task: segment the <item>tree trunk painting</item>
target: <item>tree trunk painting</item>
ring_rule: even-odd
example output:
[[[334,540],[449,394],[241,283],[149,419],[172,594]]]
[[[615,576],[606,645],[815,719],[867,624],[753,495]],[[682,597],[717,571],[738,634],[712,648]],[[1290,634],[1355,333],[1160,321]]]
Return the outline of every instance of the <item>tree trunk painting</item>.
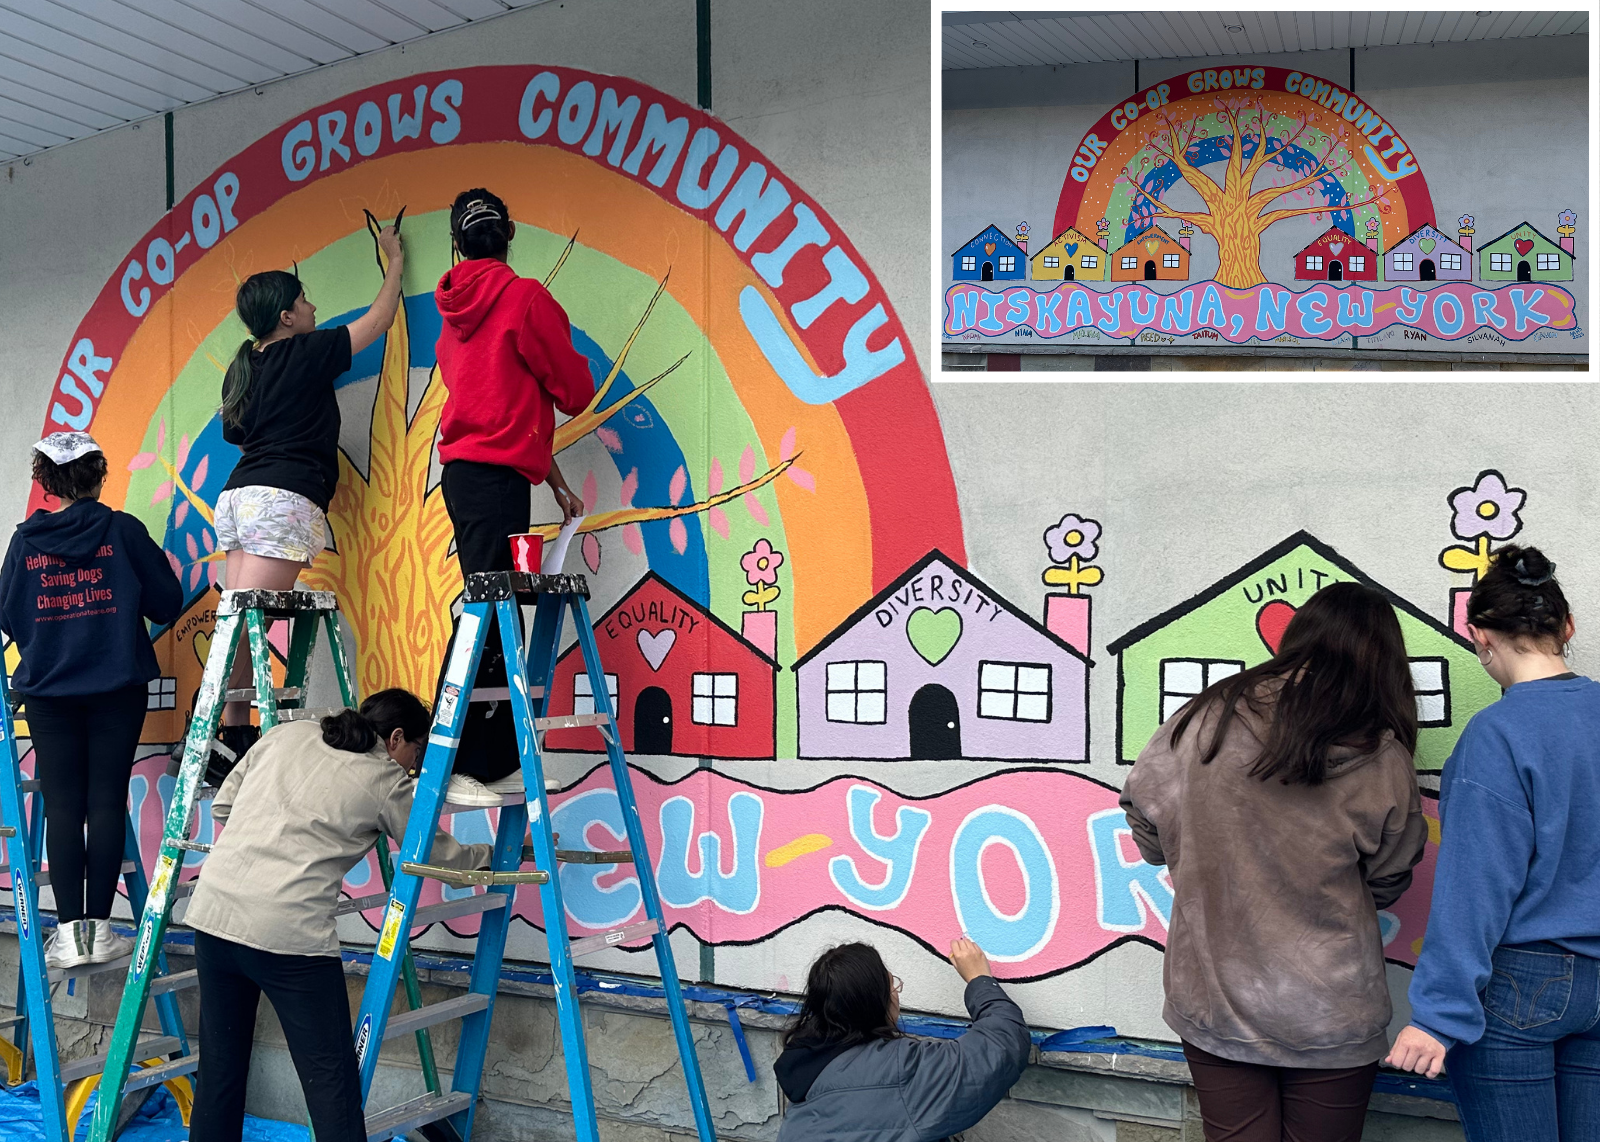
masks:
[[[1351,173],[1353,158],[1343,139],[1345,129],[1338,115],[1327,116],[1333,125],[1326,129],[1312,125],[1325,117],[1313,112],[1296,121],[1269,114],[1260,100],[1216,98],[1216,116],[1182,118],[1175,114],[1177,106],[1154,121],[1155,130],[1145,135],[1147,149],[1160,156],[1152,168],[1149,156],[1141,157],[1137,171],[1124,166],[1118,180],[1129,183],[1135,211],[1145,202],[1159,216],[1185,221],[1215,238],[1219,247],[1218,283],[1235,288],[1248,288],[1267,281],[1260,264],[1262,232],[1282,219],[1337,209],[1352,210],[1385,201],[1393,187],[1379,181],[1373,193],[1359,201],[1267,208],[1287,196],[1320,197],[1314,185],[1331,176],[1342,180]],[[1145,190],[1152,174],[1170,162],[1203,202],[1204,211],[1179,211]],[[1195,166],[1200,144],[1209,134],[1202,122],[1213,118],[1228,132],[1221,140],[1226,164],[1220,182]],[[1264,170],[1280,176],[1292,170],[1285,160],[1294,147],[1309,155],[1315,164],[1309,172],[1256,189],[1255,184]],[[1274,120],[1286,120],[1274,135]]]

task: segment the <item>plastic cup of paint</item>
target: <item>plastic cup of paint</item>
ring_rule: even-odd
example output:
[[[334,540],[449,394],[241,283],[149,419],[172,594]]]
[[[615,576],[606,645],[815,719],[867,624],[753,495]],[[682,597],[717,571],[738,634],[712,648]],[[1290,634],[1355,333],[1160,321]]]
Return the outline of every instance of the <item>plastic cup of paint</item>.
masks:
[[[520,572],[537,574],[541,571],[543,536],[535,533],[511,535],[510,540],[514,569]]]

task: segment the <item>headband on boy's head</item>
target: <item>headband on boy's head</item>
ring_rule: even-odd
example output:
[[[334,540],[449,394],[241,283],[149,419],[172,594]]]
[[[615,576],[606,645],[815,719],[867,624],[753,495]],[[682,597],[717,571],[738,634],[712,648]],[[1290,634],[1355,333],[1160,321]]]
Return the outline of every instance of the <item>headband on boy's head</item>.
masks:
[[[87,432],[58,431],[47,436],[32,446],[34,450],[42,454],[58,465],[63,465],[86,455],[102,451],[99,445]]]
[[[505,216],[497,206],[481,198],[475,198],[465,204],[456,222],[457,231],[462,232],[481,222],[492,220],[505,221]]]

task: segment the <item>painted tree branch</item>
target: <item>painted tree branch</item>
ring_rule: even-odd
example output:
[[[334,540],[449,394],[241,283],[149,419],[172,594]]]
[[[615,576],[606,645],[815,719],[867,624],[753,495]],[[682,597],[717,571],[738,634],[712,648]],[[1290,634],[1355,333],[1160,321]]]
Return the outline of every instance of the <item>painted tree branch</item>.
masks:
[[[798,453],[750,481],[696,503],[678,506],[642,507],[631,507],[587,516],[577,529],[580,534],[604,531],[629,524],[664,520],[691,515],[722,505],[769,484],[792,466],[799,457]],[[560,523],[534,525],[529,531],[550,540],[560,533]]]

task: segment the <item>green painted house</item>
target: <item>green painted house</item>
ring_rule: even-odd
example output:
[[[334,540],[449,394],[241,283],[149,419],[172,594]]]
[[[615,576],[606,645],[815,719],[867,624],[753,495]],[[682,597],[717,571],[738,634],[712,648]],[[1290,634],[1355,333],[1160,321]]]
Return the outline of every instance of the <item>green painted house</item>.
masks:
[[[1395,607],[1408,648],[1417,696],[1420,732],[1416,763],[1421,772],[1439,772],[1471,714],[1499,699],[1501,691],[1482,669],[1468,641],[1413,604],[1378,584],[1324,543],[1302,530],[1185,602],[1145,622],[1107,646],[1118,659],[1118,760],[1130,764],[1165,720],[1211,683],[1269,659],[1296,607],[1322,587],[1337,581],[1356,581],[1383,591]]]
[[[1479,271],[1478,278],[1482,281],[1570,281],[1574,279],[1574,256],[1524,221],[1506,233],[1480,246],[1478,252]]]

